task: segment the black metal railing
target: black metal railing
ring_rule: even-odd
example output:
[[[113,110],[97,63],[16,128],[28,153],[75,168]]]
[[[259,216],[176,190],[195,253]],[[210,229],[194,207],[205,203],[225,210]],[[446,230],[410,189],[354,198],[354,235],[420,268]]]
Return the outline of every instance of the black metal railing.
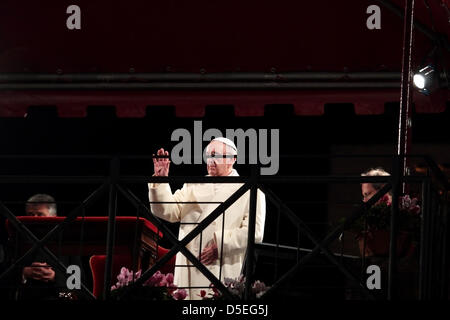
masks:
[[[394,183],[420,183],[422,187],[422,221],[420,242],[419,299],[445,298],[448,293],[448,180],[431,158],[422,156],[414,156],[424,158],[429,166],[428,176],[403,176],[394,171],[392,176],[383,177],[349,176],[260,176],[258,166],[253,166],[250,175],[246,177],[189,177],[181,176],[159,177],[128,175],[121,174],[119,157],[101,157],[109,161],[110,169],[109,175],[88,176],[84,177],[64,176],[4,175],[0,176],[0,184],[28,184],[32,183],[65,184],[97,183],[101,186],[91,194],[57,226],[41,239],[33,235],[1,201],[0,213],[7,218],[20,235],[30,240],[34,245],[25,255],[19,258],[0,275],[0,282],[11,274],[12,270],[21,264],[25,259],[38,250],[42,251],[61,273],[66,274],[66,266],[45,245],[51,237],[68,226],[83,210],[98,199],[102,194],[108,193],[108,214],[109,218],[106,245],[107,249],[103,298],[108,300],[110,293],[112,268],[118,195],[122,195],[147,219],[163,232],[165,239],[171,243],[172,247],[169,252],[154,263],[128,289],[142,284],[174,256],[180,251],[227,299],[234,299],[222,282],[187,249],[186,245],[198,235],[246,192],[250,191],[250,202],[246,268],[245,270],[246,282],[245,299],[250,299],[251,284],[254,279],[255,252],[271,252],[275,247],[275,257],[282,247],[278,242],[274,244],[255,244],[256,198],[256,189],[264,192],[269,201],[280,209],[280,213],[287,217],[295,227],[313,243],[313,247],[307,250],[298,246],[296,250],[297,254],[302,250],[303,254],[296,264],[274,282],[264,296],[268,298],[273,297],[277,290],[300,272],[316,257],[320,255],[327,259],[355,286],[361,290],[367,299],[377,298],[356,275],[345,266],[339,258],[339,254],[331,252],[328,247],[335,240],[357,219],[363,216],[366,211],[391,189]],[[161,221],[152,214],[150,208],[125,185],[130,184],[146,184],[151,182],[160,183],[241,183],[242,185],[237,191],[215,209],[188,234],[181,240]],[[365,203],[361,203],[343,223],[335,227],[323,238],[315,235],[304,221],[267,186],[273,184],[292,184],[301,183],[318,184],[341,183],[365,183],[363,182],[386,183],[384,187]],[[397,256],[395,252],[396,234],[394,228],[391,234],[391,242],[388,290],[392,293],[396,285],[396,262]],[[394,203],[392,207],[392,218],[394,223],[399,209]],[[83,284],[82,289],[90,298],[94,298],[92,292]],[[437,286],[440,290],[431,290]],[[370,155],[377,158],[381,155]],[[7,156],[8,160],[15,156]],[[329,157],[324,154],[319,157]]]

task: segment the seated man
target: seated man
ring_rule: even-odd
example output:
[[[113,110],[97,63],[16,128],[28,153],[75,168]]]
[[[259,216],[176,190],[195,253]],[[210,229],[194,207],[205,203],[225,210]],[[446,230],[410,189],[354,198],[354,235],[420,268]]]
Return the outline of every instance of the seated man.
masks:
[[[361,189],[363,200],[363,202],[367,202],[374,195],[380,190],[384,187],[385,183],[361,183]],[[381,168],[373,168],[361,174],[361,176],[391,176],[388,172]],[[391,204],[392,201],[392,193],[390,190],[386,195],[386,196]]]
[[[29,266],[24,267],[21,274],[21,283],[16,293],[17,300],[52,300],[60,298],[60,293],[68,292],[65,275],[60,272],[51,266],[51,263],[47,263],[47,256],[42,253],[38,250],[29,261]],[[54,198],[49,195],[43,194],[37,194],[29,198],[26,204],[25,209],[27,216],[44,217],[57,217],[57,206]],[[59,258],[63,264],[67,266],[72,264],[76,264],[82,268],[80,257],[66,257],[64,256]]]
[[[248,191],[234,203],[221,215],[186,246],[216,277],[223,281],[224,278],[236,278],[240,276],[247,248],[250,191]],[[179,190],[172,194],[169,184],[148,183],[150,205],[153,214],[170,222],[180,222],[178,239],[182,239],[200,223],[203,219],[241,187],[242,183],[207,183],[203,184],[195,183],[187,183]],[[233,166],[236,160],[237,148],[231,140],[224,138],[217,138],[212,140],[206,149],[207,157],[207,170],[209,176],[239,176]],[[198,287],[187,289],[188,295],[187,299],[200,299],[200,291],[208,287],[210,282],[180,251],[176,257],[174,276],[174,283],[180,287]],[[255,242],[262,242],[264,229],[266,207],[264,194],[258,190],[257,197],[255,236]],[[170,162],[168,158],[154,158],[154,176],[168,176]],[[160,156],[169,156],[168,152],[161,149],[156,153]],[[223,233],[221,227],[224,222]]]
[[[404,247],[409,250],[401,254],[398,249],[402,247],[397,244],[397,253],[399,257],[397,261],[397,285],[396,292],[397,298],[404,299],[416,299],[418,286],[417,282],[418,278],[417,274],[418,268],[418,256],[416,246],[411,244],[412,245]],[[367,265],[374,264],[380,267],[382,274],[382,282],[381,295],[387,295],[388,276],[387,278],[389,264],[388,253],[381,257],[371,250],[371,244],[378,248],[376,244],[379,243],[374,233],[368,231],[365,235],[365,239],[361,239],[361,250],[366,252]],[[385,183],[361,183],[361,191],[364,203],[370,199],[380,190],[384,187]],[[372,168],[361,174],[363,176],[390,176],[390,173],[380,167]],[[390,204],[392,203],[392,191],[390,190],[377,202],[384,201]],[[397,240],[401,243],[399,234]],[[405,240],[407,244],[410,241]]]

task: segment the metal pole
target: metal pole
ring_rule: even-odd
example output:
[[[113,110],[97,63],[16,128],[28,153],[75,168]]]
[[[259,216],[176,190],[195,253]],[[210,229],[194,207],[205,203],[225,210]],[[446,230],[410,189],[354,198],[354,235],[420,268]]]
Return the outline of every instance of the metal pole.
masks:
[[[430,220],[429,213],[429,183],[428,179],[422,182],[422,215],[421,224],[420,245],[419,268],[419,299],[424,300],[428,298],[427,293],[428,274],[429,248],[429,238],[430,234],[429,229]]]
[[[412,94],[412,71],[411,73],[412,56],[414,12],[414,0],[406,0],[405,9],[403,44],[402,69],[401,86],[400,107],[399,118],[398,135],[397,154],[401,163],[399,167],[399,174],[406,176],[408,172],[407,161],[405,155],[410,153],[411,134],[410,130],[411,126],[411,120],[410,109]],[[402,191],[405,192],[405,184],[403,184]]]
[[[436,299],[436,292],[440,291],[437,289],[439,281],[439,275],[437,274],[439,271],[435,266],[435,264],[440,257],[437,255],[438,251],[439,242],[439,238],[438,231],[439,233],[438,216],[438,204],[434,196],[435,196],[430,182],[428,182],[428,206],[430,223],[428,231],[429,233],[428,240],[429,238],[429,244],[428,248],[429,252],[428,265],[428,275],[427,290],[429,299]]]
[[[409,153],[410,145],[410,134],[411,120],[410,115],[411,93],[412,88],[411,79],[412,48],[413,40],[414,2],[414,0],[406,0],[405,7],[404,32],[403,43],[402,72],[400,107],[398,133],[397,154],[394,158],[393,169],[392,194],[392,201],[390,243],[388,272],[388,291],[387,296],[388,300],[393,300],[396,286],[395,282],[397,265],[396,266],[397,254],[397,220],[399,208],[398,204],[401,186],[404,193],[406,189],[403,177],[407,175],[407,166],[405,154]]]
[[[450,237],[449,236],[448,205],[448,200],[449,202],[448,196],[449,190],[445,190],[444,200],[442,208],[443,212],[442,211],[443,219],[443,229],[444,227],[443,236],[443,247],[442,252],[443,256],[442,267],[442,282],[441,293],[440,300],[447,300],[449,291],[449,272],[448,268],[449,262],[449,241]]]
[[[68,82],[72,83],[91,82],[121,82],[125,81],[130,82],[197,82],[212,81],[216,82],[245,81],[296,81],[313,80],[338,81],[345,79],[351,81],[366,80],[379,80],[383,81],[396,80],[400,79],[400,72],[382,72],[290,72],[274,73],[252,72],[232,72],[200,73],[135,73],[131,74],[127,73],[72,73],[64,74],[42,73],[0,73],[0,82],[7,83],[61,83]]]
[[[390,232],[389,262],[388,265],[388,282],[387,299],[392,300],[396,298],[395,294],[396,284],[397,260],[397,225],[399,209],[399,203],[400,189],[402,181],[402,174],[401,168],[402,164],[401,157],[395,156],[393,160],[392,185],[392,200],[391,209]]]
[[[254,262],[255,242],[255,226],[256,222],[257,190],[257,176],[259,171],[257,165],[253,165],[251,168],[251,181],[249,205],[249,220],[248,229],[246,269],[245,294],[245,300],[249,300],[251,297],[251,287],[253,275]]]
[[[253,81],[241,82],[159,82],[149,82],[139,83],[135,82],[127,83],[110,83],[106,82],[90,83],[86,82],[80,83],[0,83],[0,91],[45,90],[147,90],[190,90],[194,89],[211,90],[278,90],[319,89],[398,89],[398,82],[394,81],[370,81],[364,82],[320,81],[301,81],[279,82],[271,81],[259,82]]]
[[[119,160],[116,156],[111,160],[110,169],[110,174],[109,197],[109,201],[108,210],[109,214],[107,234],[107,238],[106,247],[107,253],[105,266],[104,283],[104,288],[103,297],[106,301],[110,296],[111,280],[112,263],[113,259],[113,253],[115,237],[116,214],[117,208],[117,189],[116,184],[119,176],[120,164]]]

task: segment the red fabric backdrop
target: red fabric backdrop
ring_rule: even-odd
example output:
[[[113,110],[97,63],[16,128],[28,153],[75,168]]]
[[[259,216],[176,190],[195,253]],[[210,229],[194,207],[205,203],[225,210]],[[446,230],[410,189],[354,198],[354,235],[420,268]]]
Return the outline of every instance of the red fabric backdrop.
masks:
[[[331,1],[258,0],[215,2],[208,0],[184,1],[154,1],[134,0],[114,3],[104,0],[93,1],[81,0],[76,2],[81,10],[81,30],[70,30],[66,27],[67,7],[73,3],[67,0],[45,0],[39,1],[5,0],[0,3],[0,73],[88,74],[93,72],[104,73],[180,73],[251,72],[265,73],[302,72],[401,72],[403,20],[377,1],[361,0]],[[366,114],[381,113],[385,102],[399,101],[400,90],[389,89],[291,90],[238,91],[228,90],[217,92],[208,90],[160,91],[118,91],[80,90],[76,91],[44,90],[4,90],[0,91],[0,116],[24,116],[29,105],[57,105],[60,117],[84,116],[87,105],[115,105],[119,117],[143,117],[147,105],[174,105],[179,116],[200,116],[206,104],[234,104],[237,115],[261,115],[265,104],[280,103],[294,104],[296,114],[322,114],[324,103],[355,103],[355,113]],[[429,11],[423,1],[416,1],[416,20],[422,24],[449,39],[449,0],[429,1]],[[420,112],[442,112],[449,97],[447,90],[431,98],[415,96],[416,109]],[[420,66],[434,44],[422,32],[415,30],[414,68]],[[365,24],[370,15],[365,11],[372,4],[380,5],[381,13],[381,29],[369,30]],[[389,0],[403,11],[403,0]],[[448,60],[448,50],[443,57]]]

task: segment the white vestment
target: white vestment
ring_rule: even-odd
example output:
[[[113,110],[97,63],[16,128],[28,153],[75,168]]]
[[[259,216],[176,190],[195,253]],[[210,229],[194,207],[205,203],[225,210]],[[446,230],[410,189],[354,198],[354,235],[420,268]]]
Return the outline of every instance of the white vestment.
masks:
[[[216,208],[242,186],[242,183],[205,183],[201,184],[185,183],[182,188],[172,194],[169,184],[157,184],[149,183],[148,187],[152,213],[158,217],[170,222],[180,222],[178,240],[182,239]],[[225,277],[234,279],[239,277],[244,260],[247,246],[250,190],[249,190],[236,201],[185,247],[198,258],[200,253],[209,241],[215,239],[219,252],[219,259],[212,264],[206,266],[214,275],[222,281]],[[179,287],[205,287],[187,289],[188,295],[187,299],[200,299],[200,290],[207,290],[211,282],[180,252],[176,255],[176,265],[174,273],[174,283]],[[265,194],[258,189],[257,196],[257,201],[255,235],[255,243],[261,243],[263,238],[266,209]],[[239,176],[234,168],[230,176]],[[153,202],[168,202],[172,204],[152,203]],[[222,244],[222,227],[224,240]]]

